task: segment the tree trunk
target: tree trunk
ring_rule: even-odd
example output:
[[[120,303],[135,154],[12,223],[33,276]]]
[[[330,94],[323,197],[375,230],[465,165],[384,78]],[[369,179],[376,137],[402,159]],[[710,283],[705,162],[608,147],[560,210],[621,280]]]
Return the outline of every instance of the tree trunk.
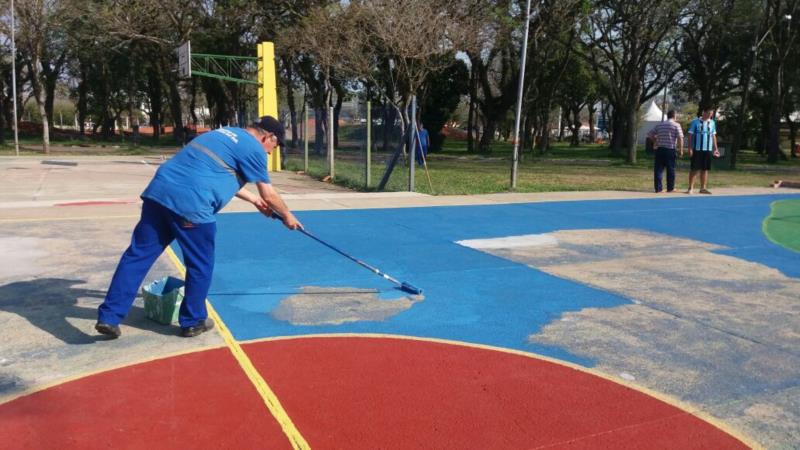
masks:
[[[292,133],[291,148],[298,148],[298,137],[297,114],[295,100],[293,80],[294,75],[291,57],[283,58],[283,59],[286,72],[287,103],[288,103],[290,114],[290,120]]]
[[[9,129],[13,130],[12,124],[14,119],[13,116],[13,96],[11,84],[12,83],[11,68],[7,67],[6,69],[2,71],[2,76],[5,81],[7,85],[7,91],[2,93],[3,96],[8,99],[8,102],[0,113],[3,115],[4,121],[7,124],[9,124]]]
[[[343,102],[344,94],[340,89],[337,84],[336,93],[337,91],[337,98],[334,107],[333,135],[334,137],[334,147],[339,149],[339,118]]]
[[[148,70],[148,94],[150,103],[149,122],[153,130],[152,138],[155,143],[158,143],[160,138],[162,99],[162,89],[161,80],[157,71],[151,66]]]
[[[625,143],[627,150],[627,156],[626,161],[631,164],[636,164],[637,136],[637,127],[638,105],[629,104],[628,106],[629,110],[627,116],[627,125]],[[638,97],[635,103],[638,104]]]
[[[66,59],[66,52],[62,52],[60,56],[55,60],[52,68],[47,64],[42,65],[42,74],[45,99],[45,109],[47,118],[51,128],[53,125],[53,111],[55,92],[57,85],[57,83]]]
[[[55,82],[51,88],[47,82],[46,84],[44,106],[45,115],[46,115],[49,126],[52,129],[54,126],[53,115],[55,91]]]
[[[467,151],[471,153],[475,151],[473,134],[475,118],[475,104],[477,92],[477,82],[476,71],[473,65],[470,69],[469,102],[469,107],[467,129]]]
[[[390,129],[388,125],[390,118],[390,110],[386,102],[384,100],[382,103],[382,152],[388,152],[389,146],[389,139]]]
[[[774,72],[774,79],[771,87],[772,91],[769,113],[769,121],[768,144],[767,150],[768,152],[767,163],[776,163],[781,152],[780,145],[781,106],[784,102],[783,88],[782,65],[779,65]]]
[[[197,77],[192,77],[190,84],[190,97],[189,114],[191,123],[197,126],[199,120],[196,114],[197,86]]]
[[[410,155],[412,149],[408,147],[409,141],[407,134],[409,130],[409,124],[411,123],[409,111],[411,101],[410,96],[405,98],[401,101],[401,105],[393,105],[397,115],[401,121],[401,138],[403,141],[403,156]]]
[[[797,124],[793,121],[789,112],[786,112],[784,116],[789,127],[789,134],[790,146],[789,153],[791,158],[797,157],[796,152],[795,154],[797,132]]]
[[[539,153],[544,155],[549,148],[550,134],[550,108],[546,107],[542,114],[540,139],[539,144]]]
[[[38,54],[31,55],[31,61],[29,62],[30,78],[35,100],[39,108],[39,111],[42,117],[42,128],[43,150],[45,154],[49,154],[50,152],[49,126],[45,106],[45,96],[43,87],[41,81],[40,58]]]
[[[485,154],[489,154],[491,151],[491,147],[492,141],[494,137],[496,126],[495,120],[487,116],[484,120],[484,125],[483,134],[479,142],[479,152]]]
[[[0,78],[0,145],[5,145],[5,133],[6,125],[5,116],[6,118],[5,111],[7,106],[6,104],[5,87],[4,78]],[[1,74],[5,76],[5,73]]]
[[[181,95],[178,78],[177,77],[168,75],[168,80],[167,85],[169,88],[169,102],[170,110],[172,113],[172,133],[175,138],[175,140],[182,144],[185,140],[183,125],[183,109],[181,106]]]
[[[38,96],[42,94],[41,90],[37,96],[37,103],[39,103],[39,111],[42,116],[43,149],[45,154],[50,154],[50,142],[49,123],[46,112],[44,99]]]
[[[572,133],[570,145],[576,147],[580,145],[580,127],[581,129],[580,112],[581,108],[573,108],[572,113],[572,124],[571,129]]]
[[[778,107],[774,105],[770,108],[769,118],[769,126],[767,136],[767,163],[776,163],[779,157],[779,153],[781,153],[780,142],[780,119],[781,115]]]
[[[529,149],[531,137],[530,114],[525,113],[523,120],[523,125],[521,139],[519,146],[520,151],[519,154],[520,162],[522,161],[525,150]]]
[[[82,138],[85,134],[85,122],[87,115],[88,105],[87,107],[88,85],[88,66],[82,62],[80,64],[80,79],[78,87],[78,97],[77,110],[79,130]]]
[[[596,107],[593,99],[587,103],[589,126],[589,139],[590,143],[595,143],[596,141],[595,117],[596,111]]]
[[[324,142],[325,136],[325,126],[327,114],[324,108],[318,107],[314,107],[315,125],[315,138],[314,149],[316,154],[320,156],[324,154],[325,148]]]
[[[529,134],[529,140],[527,144],[527,149],[530,150],[532,157],[534,154],[535,147],[536,141],[536,137],[538,133],[541,128],[539,114],[534,110],[528,112],[528,117],[530,117]]]
[[[612,114],[612,129],[610,143],[610,147],[612,155],[617,156],[621,156],[623,153],[623,145],[626,128],[624,118],[627,118],[627,115],[617,107],[614,107]]]

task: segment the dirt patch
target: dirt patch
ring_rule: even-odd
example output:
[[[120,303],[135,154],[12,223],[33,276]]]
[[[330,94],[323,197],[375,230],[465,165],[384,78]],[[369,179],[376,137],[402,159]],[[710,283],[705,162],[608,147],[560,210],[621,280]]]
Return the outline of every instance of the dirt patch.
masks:
[[[597,361],[596,368],[615,377],[633,380],[638,384],[683,400],[742,429],[762,443],[778,447],[786,446],[800,434],[800,322],[800,281],[769,267],[719,253],[726,249],[717,245],[637,230],[606,229],[561,231],[539,235],[501,238],[511,244],[501,249],[486,240],[473,244],[475,248],[524,264],[541,271],[631,299],[631,304],[610,308],[590,308],[566,314],[528,337],[531,343],[559,346],[572,353]]]

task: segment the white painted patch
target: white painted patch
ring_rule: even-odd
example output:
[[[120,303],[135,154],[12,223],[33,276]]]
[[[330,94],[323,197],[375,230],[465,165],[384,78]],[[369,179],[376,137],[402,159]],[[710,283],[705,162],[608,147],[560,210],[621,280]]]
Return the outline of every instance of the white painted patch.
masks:
[[[558,240],[550,234],[531,234],[527,235],[511,236],[506,237],[486,239],[477,239],[456,241],[457,244],[476,249],[503,249],[524,247],[547,246],[558,246]]]
[[[623,379],[624,379],[628,381],[635,381],[636,378],[632,375],[626,372],[623,372],[618,375]]]

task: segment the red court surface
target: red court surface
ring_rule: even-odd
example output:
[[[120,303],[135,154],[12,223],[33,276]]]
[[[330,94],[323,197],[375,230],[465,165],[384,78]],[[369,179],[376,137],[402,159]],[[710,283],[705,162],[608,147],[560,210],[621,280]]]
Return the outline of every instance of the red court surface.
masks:
[[[312,448],[451,448],[455,449],[524,448],[722,448],[748,448],[727,434],[692,415],[637,391],[565,366],[516,354],[435,342],[387,338],[333,338],[328,337],[271,341],[248,344],[244,348]]]
[[[0,449],[148,449],[199,448],[242,449],[263,448],[276,449],[292,448],[276,420],[270,415],[261,398],[227,348],[222,348],[158,360],[101,373],[64,384],[0,405]]]
[[[244,344],[243,348],[311,448],[379,449],[602,448],[726,449],[747,448],[743,443],[695,416],[638,391],[573,368],[524,355],[446,343],[385,337],[355,337],[350,336],[282,339]],[[230,352],[223,348],[148,362],[79,379],[0,405],[1,448],[114,448],[151,449],[197,447],[202,448],[291,448],[290,442]]]

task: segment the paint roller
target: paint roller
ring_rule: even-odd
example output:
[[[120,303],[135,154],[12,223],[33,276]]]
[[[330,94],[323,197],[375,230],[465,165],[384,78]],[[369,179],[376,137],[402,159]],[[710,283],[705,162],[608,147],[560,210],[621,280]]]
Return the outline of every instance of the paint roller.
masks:
[[[422,289],[416,287],[406,282],[402,282],[391,276],[381,271],[377,268],[362,261],[352,256],[338,248],[323,240],[302,228],[298,228],[297,230],[316,241],[329,248],[381,277],[397,285],[403,291],[416,295],[420,295],[423,293]],[[272,210],[272,217],[275,219],[284,220],[280,214]]]

